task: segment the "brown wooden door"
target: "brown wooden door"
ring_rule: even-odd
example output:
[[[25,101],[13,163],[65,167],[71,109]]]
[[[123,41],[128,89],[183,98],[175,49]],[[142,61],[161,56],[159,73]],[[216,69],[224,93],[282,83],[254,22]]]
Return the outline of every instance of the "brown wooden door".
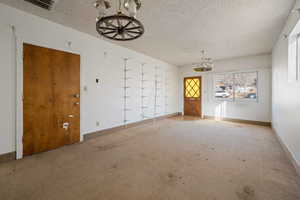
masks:
[[[24,44],[24,54],[23,91],[24,95],[23,106],[23,156],[54,149],[65,145],[75,143],[80,141],[80,89],[80,56],[73,54],[56,50],[40,47],[28,44]]]
[[[201,117],[201,77],[187,77],[189,78],[184,78],[184,115],[194,116],[198,116]]]

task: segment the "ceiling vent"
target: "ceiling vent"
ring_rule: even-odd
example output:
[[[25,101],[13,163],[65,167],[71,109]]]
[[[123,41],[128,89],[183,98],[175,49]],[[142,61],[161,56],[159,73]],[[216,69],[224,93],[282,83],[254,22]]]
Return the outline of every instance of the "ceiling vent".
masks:
[[[54,5],[56,4],[58,0],[25,0],[23,1],[29,2],[35,5],[44,9],[50,10],[53,9]]]

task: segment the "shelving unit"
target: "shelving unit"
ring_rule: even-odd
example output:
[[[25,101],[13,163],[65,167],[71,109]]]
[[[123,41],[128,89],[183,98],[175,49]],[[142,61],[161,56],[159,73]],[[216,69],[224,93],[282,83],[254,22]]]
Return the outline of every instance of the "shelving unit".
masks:
[[[148,81],[145,79],[145,74],[144,67],[146,64],[147,63],[142,63],[141,66],[141,114],[142,120],[146,119],[150,118],[149,117],[145,115],[145,110],[149,108],[147,107],[149,106],[145,105],[145,99],[149,96],[145,96],[145,92],[146,88],[144,83]]]
[[[169,86],[168,81],[169,80],[168,77],[169,79],[168,74],[168,70],[165,70],[165,77],[164,75],[165,79],[165,83],[164,81],[165,85],[165,102],[164,100],[165,104],[165,108],[164,113],[167,114],[168,114],[168,108],[169,106],[168,101],[169,103],[168,99],[169,101],[168,94],[168,84]]]
[[[124,97],[123,114],[124,112],[123,118],[123,122],[126,127],[127,125],[127,123],[131,120],[128,120],[127,116],[127,112],[131,111],[132,110],[127,107],[128,98],[129,100],[130,96],[127,95],[127,92],[130,88],[130,86],[128,86],[128,80],[132,78],[130,77],[128,77],[128,71],[130,71],[130,69],[128,67],[128,62],[129,58],[124,58],[124,84],[123,91],[124,89],[124,94],[123,99]]]
[[[158,104],[159,98],[160,98],[159,93],[159,92],[161,89],[161,82],[159,78],[161,77],[158,72],[159,68],[159,67],[156,66],[155,69],[155,86],[154,90],[155,88],[154,97],[154,118],[159,114],[161,114],[157,112],[158,108],[162,106]]]

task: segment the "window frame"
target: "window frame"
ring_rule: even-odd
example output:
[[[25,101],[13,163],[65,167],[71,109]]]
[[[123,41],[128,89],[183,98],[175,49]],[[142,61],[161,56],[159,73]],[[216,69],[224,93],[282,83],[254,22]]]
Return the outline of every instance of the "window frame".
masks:
[[[224,72],[214,74],[213,83],[213,99],[216,101],[220,101],[237,102],[250,102],[258,103],[259,101],[259,71],[257,70],[246,70],[244,71]],[[256,86],[256,99],[242,99],[236,98],[236,90],[235,75],[238,74],[242,74],[244,73],[256,73],[256,79],[257,77]],[[232,74],[233,78],[233,97],[230,99],[217,98],[215,97],[216,87],[216,76],[219,75],[225,75]]]
[[[227,75],[231,74],[233,76],[233,80],[234,80],[234,72],[226,72],[228,73],[221,72],[223,73],[218,73],[214,74],[213,85],[213,98],[217,101],[223,101],[234,102],[235,92],[235,82],[233,81],[233,97],[231,98],[216,98],[215,94],[216,92],[216,86],[215,88],[217,80],[216,76],[217,77],[219,75]]]
[[[300,52],[300,34],[299,32],[296,36],[296,70],[295,68],[296,74],[296,81],[300,81],[300,54],[299,56]]]
[[[287,78],[288,82],[300,82],[300,33],[296,33],[298,34],[292,34],[289,36],[288,37],[288,63]]]

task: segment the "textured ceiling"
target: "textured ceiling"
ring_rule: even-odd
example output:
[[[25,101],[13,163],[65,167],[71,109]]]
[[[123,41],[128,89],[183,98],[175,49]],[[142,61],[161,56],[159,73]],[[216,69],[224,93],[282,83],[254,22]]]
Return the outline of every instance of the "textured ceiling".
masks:
[[[293,0],[143,0],[143,5],[138,17],[143,22],[146,29],[145,33],[141,38],[134,41],[126,42],[114,42],[120,45],[179,66],[188,64],[197,63],[201,57],[200,50],[206,50],[208,56],[214,59],[222,59],[270,52],[276,40],[295,1]],[[41,9],[21,0],[0,0],[0,2],[48,19],[55,22],[68,26],[98,37],[95,27],[96,10],[92,6],[93,0],[59,0],[55,8],[51,11]]]

